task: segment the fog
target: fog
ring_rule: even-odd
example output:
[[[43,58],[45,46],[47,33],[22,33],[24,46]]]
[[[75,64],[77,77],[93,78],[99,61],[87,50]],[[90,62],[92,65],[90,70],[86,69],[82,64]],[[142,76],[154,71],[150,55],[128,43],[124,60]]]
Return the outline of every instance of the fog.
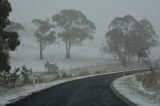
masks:
[[[160,1],[158,0],[10,0],[13,10],[13,11],[10,16],[10,19],[17,22],[22,22],[31,23],[31,19],[32,20],[36,18],[41,19],[46,19],[48,16],[49,18],[63,9],[74,9],[79,10],[85,14],[88,18],[94,22],[97,28],[95,36],[96,44],[97,46],[100,45],[105,42],[104,39],[106,33],[108,28],[108,26],[112,20],[116,17],[121,17],[125,15],[129,14],[133,16],[138,20],[140,20],[144,18],[148,19],[153,25],[158,35],[160,35],[160,23],[159,18],[160,14],[159,10],[160,10],[159,4],[160,6]]]
[[[74,49],[71,50],[71,54],[74,56],[75,54],[79,53],[83,55],[85,54],[84,58],[88,56],[91,57],[100,57],[101,53],[99,52],[99,48],[100,48],[106,44],[106,40],[105,36],[107,31],[108,31],[108,26],[115,17],[122,17],[129,14],[139,21],[145,18],[151,22],[157,34],[160,35],[160,20],[159,22],[160,11],[159,13],[160,7],[159,8],[160,1],[158,0],[10,0],[13,11],[10,15],[9,17],[11,21],[28,24],[28,29],[30,29],[32,25],[31,22],[34,19],[40,19],[45,20],[46,18],[50,18],[64,9],[72,9],[79,10],[90,20],[95,23],[97,29],[96,30],[94,36],[95,39],[89,43],[88,42],[83,44],[82,47],[78,47]],[[53,53],[45,50],[45,55],[47,55],[46,57],[52,56],[52,54],[57,52],[58,55],[60,51],[61,52],[65,52],[64,45],[62,45],[62,49],[58,52],[56,51],[60,49],[59,45],[58,47],[53,45],[53,47],[48,47],[54,51]],[[159,55],[159,51],[160,51],[159,47],[155,47],[157,48],[153,49],[152,56],[155,58],[160,57]],[[25,36],[32,36],[32,32],[25,32]],[[38,51],[40,50],[37,50],[37,55],[39,55]],[[85,51],[84,54],[80,52]],[[55,58],[56,57],[58,56],[55,54]],[[91,48],[89,49],[84,49],[86,48]],[[83,58],[82,61],[83,63]]]
[[[126,105],[155,106],[160,106],[160,0],[7,0],[0,0],[0,106],[10,105],[21,106],[39,106],[43,105],[60,106],[82,106],[86,105],[105,106],[112,106],[116,105],[122,106]],[[9,14],[10,25],[8,25],[8,18],[6,14]],[[10,9],[9,2],[11,5],[12,11],[10,14]],[[126,98],[124,102],[122,96]]]

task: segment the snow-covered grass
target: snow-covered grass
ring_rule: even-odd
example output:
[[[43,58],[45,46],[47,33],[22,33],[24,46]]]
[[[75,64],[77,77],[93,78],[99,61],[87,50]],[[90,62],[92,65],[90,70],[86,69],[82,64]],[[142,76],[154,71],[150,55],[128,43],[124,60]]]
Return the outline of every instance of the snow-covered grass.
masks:
[[[88,66],[94,66],[99,64],[103,64],[112,63],[116,61],[111,61],[112,60],[108,57],[110,56],[102,56],[100,51],[99,50],[100,46],[95,46],[97,42],[93,41],[89,42],[85,42],[81,45],[83,46],[76,46],[72,48],[71,49],[71,58],[70,60],[65,58],[65,46],[63,42],[59,42],[58,44],[53,44],[46,47],[43,52],[44,60],[40,60],[39,57],[39,44],[37,43],[35,38],[34,38],[32,33],[31,30],[26,28],[26,31],[24,32],[20,32],[20,36],[21,42],[20,46],[18,47],[16,51],[10,52],[11,56],[10,63],[12,67],[12,69],[19,67],[20,67],[25,64],[28,67],[33,69],[33,71],[39,72],[43,72],[44,70],[44,64],[48,61],[52,63],[57,63],[57,64],[60,68],[61,69],[65,69],[78,68]],[[109,62],[108,59],[110,59],[110,60]]]
[[[136,75],[131,75],[123,77],[122,77],[118,79],[116,79],[113,83],[114,88],[120,93],[128,99],[133,102],[139,106],[160,106],[160,92],[154,91],[148,91],[143,87],[141,82],[136,80]]]
[[[108,66],[111,67],[113,63],[114,64],[119,64],[119,62],[115,61],[111,55],[102,55],[102,52],[101,54],[100,49],[102,45],[99,44],[98,45],[96,40],[91,41],[86,41],[80,46],[76,46],[72,48],[71,49],[71,58],[70,60],[65,58],[65,46],[63,42],[59,42],[58,44],[53,44],[46,47],[43,52],[44,59],[42,60],[39,59],[39,45],[36,41],[36,38],[34,37],[29,25],[25,23],[23,24],[26,30],[23,32],[19,32],[21,43],[19,47],[18,47],[16,51],[10,52],[11,57],[10,62],[12,69],[13,70],[24,65],[31,69],[35,72],[43,72],[45,71],[44,64],[48,61],[51,63],[57,63],[58,67],[59,65],[60,70],[62,69],[66,71],[73,70],[86,67],[90,67],[94,66],[98,66],[98,70],[103,64],[103,68],[104,66]],[[107,64],[111,64],[110,66]]]

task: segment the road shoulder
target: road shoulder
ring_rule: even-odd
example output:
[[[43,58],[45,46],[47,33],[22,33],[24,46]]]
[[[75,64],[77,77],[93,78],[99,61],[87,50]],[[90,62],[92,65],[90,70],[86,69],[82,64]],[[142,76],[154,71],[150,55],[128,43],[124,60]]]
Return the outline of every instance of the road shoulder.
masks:
[[[115,80],[113,82],[111,85],[111,88],[113,92],[125,102],[128,104],[131,104],[131,106],[137,105],[140,106],[160,106],[160,96],[159,99],[157,98],[156,93],[150,92],[145,90],[142,86],[140,82],[136,81],[135,75],[130,75],[128,76],[122,77]]]

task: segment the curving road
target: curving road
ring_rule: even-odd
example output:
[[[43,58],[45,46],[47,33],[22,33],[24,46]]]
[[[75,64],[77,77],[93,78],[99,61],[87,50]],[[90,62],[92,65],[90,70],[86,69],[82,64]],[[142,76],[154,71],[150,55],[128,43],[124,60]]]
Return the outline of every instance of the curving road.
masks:
[[[124,72],[119,72],[121,73],[116,73],[103,75],[87,78],[79,80],[73,81],[55,86],[47,89],[43,91],[33,94],[13,104],[14,103],[6,105],[9,106],[127,106],[127,104],[126,104],[111,91],[110,87],[110,83],[115,79],[122,76]],[[135,71],[125,72],[125,75],[130,74],[132,74],[138,72],[144,71],[146,70],[136,71],[138,70]]]

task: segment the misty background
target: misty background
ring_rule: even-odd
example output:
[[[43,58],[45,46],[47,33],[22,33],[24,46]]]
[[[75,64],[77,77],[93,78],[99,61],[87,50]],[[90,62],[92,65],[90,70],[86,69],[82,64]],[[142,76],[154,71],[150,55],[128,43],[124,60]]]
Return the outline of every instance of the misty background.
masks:
[[[10,15],[10,20],[13,21],[21,23],[27,27],[29,32],[25,31],[26,32],[25,36],[28,36],[33,37],[33,35],[30,30],[32,26],[31,21],[34,19],[40,19],[45,20],[46,18],[50,18],[55,14],[59,12],[64,9],[73,9],[81,11],[85,16],[93,22],[95,23],[97,29],[96,30],[94,36],[94,40],[90,42],[88,42],[88,40],[83,43],[81,47],[74,47],[71,51],[71,55],[72,53],[74,58],[74,54],[80,54],[85,55],[84,58],[87,57],[94,57],[103,58],[103,57],[99,50],[102,46],[106,45],[106,40],[105,36],[107,31],[108,31],[108,26],[112,20],[116,17],[122,17],[126,15],[131,15],[139,21],[144,18],[150,21],[154,27],[155,30],[158,35],[160,35],[160,25],[159,21],[160,11],[159,13],[160,7],[159,8],[160,1],[158,0],[107,0],[10,0],[12,7],[13,11]],[[65,53],[63,44],[58,45],[55,44],[54,43],[52,47],[46,47],[54,50],[53,51],[53,53],[47,54],[47,50],[45,50],[47,56],[54,56],[53,54],[54,52],[54,54],[61,52]],[[152,50],[152,57],[157,58],[159,58],[159,54],[160,50],[158,46]],[[84,62],[81,56],[79,59],[81,59],[81,62]],[[87,60],[88,62],[92,62],[88,59]],[[37,55],[39,55],[38,50],[37,51]],[[55,49],[55,48],[59,48],[59,49]],[[44,52],[44,56],[45,58],[45,54]]]
[[[129,95],[131,101],[136,100],[133,103],[139,102],[146,106],[160,106],[160,25],[160,0],[0,0],[0,106],[8,104],[22,99],[27,96],[26,102],[35,105],[39,104],[44,105],[60,104],[69,105],[79,104],[81,102],[85,104],[96,105],[96,104],[107,105],[105,104],[112,105],[121,104],[122,101],[110,92],[112,87],[119,88],[119,91],[125,91],[120,94]],[[56,86],[55,90],[53,86],[79,79],[87,78],[88,77],[93,77],[86,80],[78,81],[60,86]],[[18,105],[25,104],[25,99],[17,103]],[[41,102],[40,96],[44,97]],[[127,75],[137,73],[130,76]],[[46,93],[43,92],[47,88]],[[51,91],[53,95],[49,95]],[[94,99],[98,97],[98,101]],[[31,95],[30,99],[27,98]],[[54,89],[50,89],[51,86]],[[112,90],[118,92],[118,90]],[[66,90],[68,91],[66,95]]]

